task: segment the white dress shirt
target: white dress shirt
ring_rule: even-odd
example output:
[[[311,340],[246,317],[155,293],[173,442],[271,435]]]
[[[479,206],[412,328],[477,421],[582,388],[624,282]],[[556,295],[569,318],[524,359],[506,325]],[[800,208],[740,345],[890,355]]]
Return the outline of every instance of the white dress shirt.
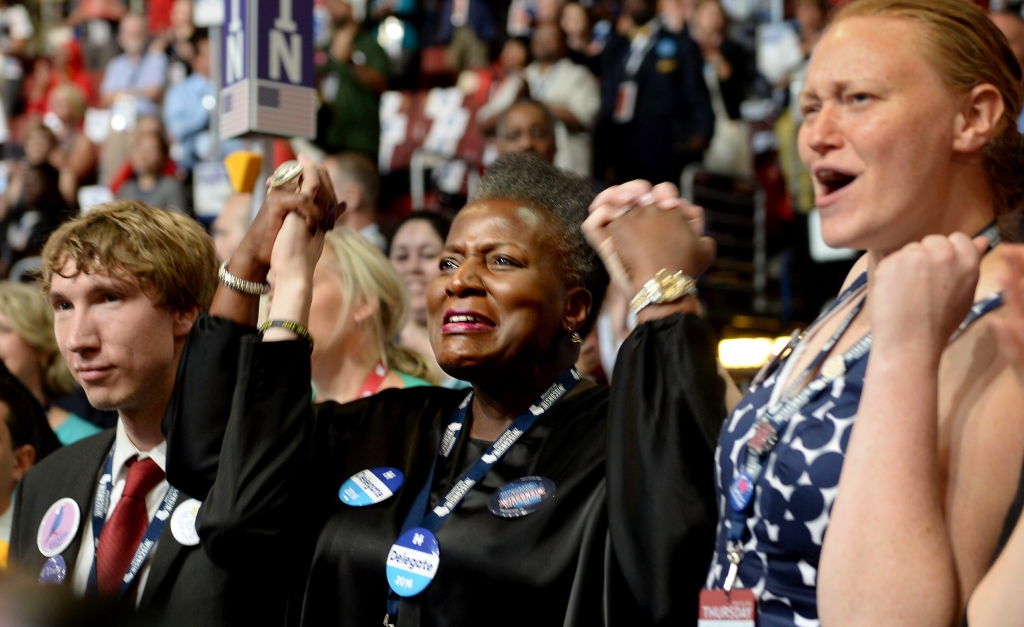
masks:
[[[113,484],[106,520],[109,519],[121,497],[125,486],[128,472],[127,461],[136,456],[141,460],[151,457],[162,470],[166,471],[166,442],[162,442],[147,453],[139,451],[129,438],[120,419],[117,421],[112,470]],[[93,501],[90,501],[86,510],[82,512],[82,539],[72,578],[72,590],[78,596],[84,596],[95,555],[94,539],[92,527],[92,517]],[[154,517],[169,487],[167,480],[163,478],[146,496],[147,511],[150,521]],[[135,602],[137,607],[141,600],[143,591],[147,581],[152,557],[158,549],[158,542],[152,549],[147,560],[139,574]],[[97,489],[103,472],[102,467],[96,481]]]
[[[589,69],[563,57],[545,71],[535,62],[525,68],[524,77],[529,85],[531,97],[541,103],[567,108],[575,117],[584,130],[570,132],[563,122],[557,121],[555,126],[556,152],[554,165],[586,176],[590,176],[592,168],[592,144],[591,131],[596,121],[600,105],[600,85]]]

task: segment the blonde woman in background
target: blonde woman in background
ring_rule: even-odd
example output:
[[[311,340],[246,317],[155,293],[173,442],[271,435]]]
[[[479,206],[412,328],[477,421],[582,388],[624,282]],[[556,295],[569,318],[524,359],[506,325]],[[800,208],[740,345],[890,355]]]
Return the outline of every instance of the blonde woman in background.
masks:
[[[0,357],[9,371],[22,382],[46,410],[48,422],[62,444],[66,445],[100,432],[100,428],[72,413],[50,403],[73,392],[77,385],[58,349],[54,334],[53,311],[45,296],[34,287],[4,280],[0,285]]]
[[[408,296],[404,283],[381,252],[358,233],[346,228],[337,228],[327,235],[323,253],[314,272],[309,328],[315,342],[311,358],[311,373],[317,400],[342,403],[374,394],[384,389],[423,386],[438,382],[422,355],[394,343],[403,328],[409,315]]]

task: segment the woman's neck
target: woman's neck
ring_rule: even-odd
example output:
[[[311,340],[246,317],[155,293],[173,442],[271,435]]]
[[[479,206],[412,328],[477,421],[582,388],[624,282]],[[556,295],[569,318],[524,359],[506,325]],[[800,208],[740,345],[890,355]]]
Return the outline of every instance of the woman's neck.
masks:
[[[137,175],[137,186],[143,191],[151,191],[156,186],[158,178],[156,175],[149,173],[145,173]]]
[[[870,249],[868,253],[868,265],[869,281],[873,276],[875,268],[885,257],[899,250],[908,244],[921,241],[929,235],[939,235],[948,236],[959,231],[973,238],[978,235],[995,220],[995,209],[991,188],[983,171],[978,164],[971,164],[964,168],[954,169],[949,183],[941,193],[942,198],[948,199],[946,207],[934,207],[931,215],[935,217],[917,233],[913,233],[904,241],[893,244],[886,248]]]
[[[364,383],[374,367],[381,358],[380,352],[375,342],[361,338],[353,338],[349,345],[340,350],[330,350],[325,354],[319,355],[312,362],[312,377],[318,400],[329,400],[341,403],[357,400]]]
[[[470,436],[478,439],[492,441],[496,439],[542,394],[578,359],[578,349],[576,358],[552,359],[546,362],[553,365],[538,367],[531,377],[504,376],[497,374],[487,383],[474,383],[474,390]],[[583,387],[583,382],[576,389]]]

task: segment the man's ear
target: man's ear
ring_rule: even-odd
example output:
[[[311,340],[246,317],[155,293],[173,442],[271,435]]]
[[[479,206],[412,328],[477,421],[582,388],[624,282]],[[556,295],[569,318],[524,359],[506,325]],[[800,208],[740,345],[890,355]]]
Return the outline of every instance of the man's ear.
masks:
[[[1001,119],[1005,114],[1006,108],[1001,94],[995,86],[987,83],[976,86],[966,94],[960,111],[955,120],[953,147],[955,152],[970,153],[980,151],[994,135]]]
[[[197,306],[185,311],[178,311],[173,313],[174,321],[174,334],[175,338],[183,338],[189,334],[196,320],[201,312],[201,308]]]
[[[12,482],[16,484],[32,466],[35,463],[36,453],[34,446],[30,444],[25,444],[13,450],[14,463],[12,471]]]

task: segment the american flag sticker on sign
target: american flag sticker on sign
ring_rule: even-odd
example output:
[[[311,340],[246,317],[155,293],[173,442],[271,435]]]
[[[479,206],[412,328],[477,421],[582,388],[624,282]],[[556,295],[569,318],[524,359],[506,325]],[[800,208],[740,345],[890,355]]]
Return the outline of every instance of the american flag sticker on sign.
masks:
[[[316,90],[301,86],[295,86],[259,80],[257,90],[256,125],[260,132],[290,136],[314,137],[316,129]]]
[[[250,130],[249,117],[249,107],[250,81],[247,78],[221,90],[220,113],[220,135],[222,139],[235,137]]]

